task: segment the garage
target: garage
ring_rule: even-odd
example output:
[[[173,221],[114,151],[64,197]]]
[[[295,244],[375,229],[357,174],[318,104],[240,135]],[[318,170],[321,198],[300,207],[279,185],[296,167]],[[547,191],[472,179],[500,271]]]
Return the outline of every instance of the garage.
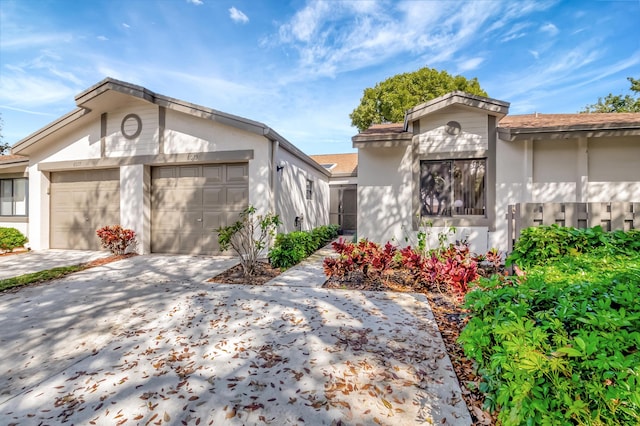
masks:
[[[248,163],[243,163],[221,164],[185,165],[153,167],[151,171],[151,251],[161,253],[206,254],[220,254],[216,233],[212,231],[221,226],[225,226],[236,221],[239,215],[248,205]]]
[[[104,226],[118,224],[120,220],[120,184],[119,169],[82,170],[51,172],[50,179],[50,248],[100,250],[100,242],[96,234],[97,229]]]

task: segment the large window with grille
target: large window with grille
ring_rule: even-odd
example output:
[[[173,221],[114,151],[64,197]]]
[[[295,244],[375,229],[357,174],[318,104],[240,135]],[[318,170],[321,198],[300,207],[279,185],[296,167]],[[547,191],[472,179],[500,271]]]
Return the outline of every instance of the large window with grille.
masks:
[[[27,178],[11,178],[9,179],[0,179],[0,216],[27,216]]]
[[[486,159],[471,159],[457,160],[425,160],[420,162],[420,192],[421,216],[485,216],[486,210],[485,178],[486,174]]]

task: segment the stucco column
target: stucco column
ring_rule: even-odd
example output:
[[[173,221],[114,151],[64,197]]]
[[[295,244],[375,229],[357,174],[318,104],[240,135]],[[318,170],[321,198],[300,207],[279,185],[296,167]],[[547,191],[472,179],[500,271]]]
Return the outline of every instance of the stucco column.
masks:
[[[525,150],[524,155],[524,162],[523,166],[524,175],[522,199],[522,202],[533,202],[533,140],[529,139],[524,141]]]
[[[585,136],[578,139],[577,161],[576,202],[588,202],[588,140]]]
[[[120,169],[120,221],[121,226],[134,230],[136,232],[138,244],[137,251],[140,255],[150,253],[150,196],[149,192],[150,184],[150,174],[149,167],[140,164],[123,166]]]

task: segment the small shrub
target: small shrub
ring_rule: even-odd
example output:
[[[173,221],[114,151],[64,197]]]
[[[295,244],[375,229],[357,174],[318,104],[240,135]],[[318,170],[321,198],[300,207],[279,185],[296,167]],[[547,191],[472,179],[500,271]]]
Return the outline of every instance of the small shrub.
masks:
[[[305,231],[297,231],[286,234],[277,234],[275,243],[268,256],[272,266],[282,268],[288,268],[298,263],[332,240],[337,236],[338,227],[334,225],[327,225],[318,227],[309,232]]]
[[[97,230],[96,233],[100,239],[102,248],[108,249],[113,254],[119,255],[127,253],[127,251],[134,251],[137,244],[135,231],[123,228],[119,225],[114,225],[112,226],[106,226]]]
[[[28,240],[20,231],[14,228],[0,227],[0,250],[5,251],[11,251],[16,248],[22,247]]]
[[[255,207],[250,206],[240,213],[240,219],[233,224],[225,227],[221,227],[215,230],[218,234],[218,241],[221,251],[227,250],[231,247],[235,253],[239,256],[244,276],[253,276],[257,268],[259,256],[266,247],[269,240],[273,237],[276,227],[281,223],[278,216],[270,212],[264,215],[257,215]]]

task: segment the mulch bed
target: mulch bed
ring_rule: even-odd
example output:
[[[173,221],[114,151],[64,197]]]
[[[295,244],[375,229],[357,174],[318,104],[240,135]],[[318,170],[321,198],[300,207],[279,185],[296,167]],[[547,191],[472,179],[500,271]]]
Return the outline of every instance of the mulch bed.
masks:
[[[208,280],[210,282],[224,284],[237,284],[258,285],[262,285],[281,274],[281,270],[278,268],[274,268],[267,262],[258,262],[256,273],[250,277],[244,277],[242,266],[239,264]]]

